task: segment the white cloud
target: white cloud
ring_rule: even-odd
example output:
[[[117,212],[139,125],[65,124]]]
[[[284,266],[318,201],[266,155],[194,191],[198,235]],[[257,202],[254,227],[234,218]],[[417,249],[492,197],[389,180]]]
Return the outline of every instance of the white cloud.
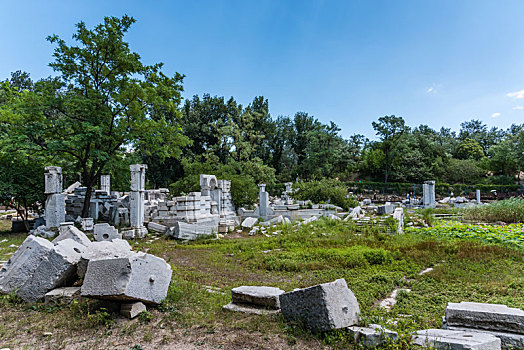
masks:
[[[502,114],[498,112],[495,113],[494,112],[491,116],[492,118],[496,118],[500,116]]]
[[[518,105],[519,106],[515,106],[511,109],[516,110],[524,110],[524,106]]]
[[[426,92],[429,93],[436,93],[436,91],[434,87],[430,87],[428,88],[427,88]]]
[[[517,99],[523,99],[524,97],[524,89],[519,91],[507,93],[507,95],[505,96]]]

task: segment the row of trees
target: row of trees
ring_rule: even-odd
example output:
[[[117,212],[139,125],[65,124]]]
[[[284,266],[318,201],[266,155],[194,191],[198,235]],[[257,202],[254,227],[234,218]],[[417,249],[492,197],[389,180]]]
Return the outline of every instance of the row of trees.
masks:
[[[28,73],[16,72],[0,85],[0,196],[1,204],[21,203],[25,206],[42,201],[44,164],[62,165],[67,183],[79,180],[88,188],[83,214],[87,215],[89,198],[102,173],[111,173],[114,189],[128,189],[128,165],[137,162],[148,163],[148,180],[151,187],[170,187],[174,194],[197,189],[199,173],[214,173],[221,177],[233,179],[233,193],[237,206],[256,201],[257,183],[264,182],[270,185],[287,181],[329,178],[411,182],[435,179],[452,183],[469,183],[485,181],[512,182],[519,171],[524,171],[524,125],[514,125],[507,130],[490,129],[478,120],[463,123],[458,134],[445,127],[437,131],[424,125],[409,128],[401,117],[385,116],[372,123],[379,140],[371,141],[359,133],[344,140],[337,125],[333,123],[325,124],[307,113],[299,112],[292,116],[271,117],[267,98],[257,97],[245,107],[233,99],[205,95],[182,101],[182,74],[167,76],[162,71],[162,64],[145,65],[123,38],[134,21],[131,16],[109,17],[91,30],[80,22],[73,37],[75,44],[71,45],[56,35],[47,39],[55,45],[54,60],[50,65],[56,72],[54,77],[32,81]]]

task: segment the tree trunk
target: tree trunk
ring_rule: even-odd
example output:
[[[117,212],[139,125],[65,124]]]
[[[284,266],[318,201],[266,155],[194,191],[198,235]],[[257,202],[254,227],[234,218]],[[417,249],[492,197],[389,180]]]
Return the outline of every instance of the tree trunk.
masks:
[[[90,201],[92,194],[92,188],[93,190],[92,182],[93,182],[90,178],[90,181],[86,184],[87,188],[85,198],[83,205],[82,212],[82,218],[86,218],[89,217]]]

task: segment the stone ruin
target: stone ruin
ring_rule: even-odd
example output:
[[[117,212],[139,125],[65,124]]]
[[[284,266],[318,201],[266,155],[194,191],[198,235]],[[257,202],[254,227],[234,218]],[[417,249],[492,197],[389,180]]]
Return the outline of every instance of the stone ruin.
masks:
[[[224,306],[223,310],[252,314],[271,315],[281,313],[286,321],[297,322],[313,332],[322,332],[337,329],[347,329],[349,336],[359,348],[374,348],[398,341],[399,337],[397,333],[376,324],[370,324],[366,326],[357,326],[361,323],[359,304],[354,294],[348,287],[344,278],[338,280],[288,292],[275,287],[257,286],[243,286],[231,289],[232,302]],[[524,311],[503,305],[466,302],[448,304],[443,321],[443,329],[428,329],[412,332],[412,345],[439,349],[488,349],[492,350],[505,349],[524,349]]]
[[[65,213],[64,209],[65,205],[65,197],[62,191],[62,169],[59,167],[49,166],[45,168],[45,193],[47,196],[45,207],[46,228],[58,228],[61,223],[65,221]]]
[[[75,296],[111,300],[121,303],[124,314],[136,316],[136,310],[145,310],[145,306],[135,303],[158,304],[166,297],[172,274],[171,267],[162,259],[153,255],[140,252],[133,252],[128,242],[117,238],[94,243],[81,231],[71,224],[60,226],[60,234],[51,242],[43,238],[29,235],[9,260],[0,270],[0,293],[15,293],[27,302],[56,300],[62,297],[71,299]]]

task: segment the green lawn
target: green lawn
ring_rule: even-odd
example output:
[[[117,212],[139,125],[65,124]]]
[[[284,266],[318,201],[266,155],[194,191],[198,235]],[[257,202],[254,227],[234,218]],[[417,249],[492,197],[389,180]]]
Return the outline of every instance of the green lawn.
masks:
[[[418,329],[441,326],[441,320],[448,302],[473,301],[505,304],[524,309],[524,255],[522,249],[453,237],[420,234],[388,235],[382,233],[380,228],[359,229],[350,222],[320,220],[299,229],[288,226],[279,227],[279,235],[249,237],[244,234],[231,238],[182,243],[162,238],[157,240],[132,242],[134,247],[165,258],[173,268],[173,280],[166,301],[141,319],[132,321],[122,320],[94,301],[81,302],[73,306],[49,310],[42,306],[30,306],[11,297],[4,297],[0,307],[0,346],[14,346],[7,339],[15,339],[15,344],[33,344],[25,338],[27,323],[17,320],[13,326],[7,324],[22,315],[33,322],[32,327],[43,331],[46,327],[46,320],[55,319],[54,328],[69,336],[57,339],[50,337],[46,340],[50,346],[65,346],[75,338],[79,345],[84,334],[98,337],[109,332],[111,336],[117,335],[126,344],[119,348],[130,348],[138,341],[143,348],[160,348],[162,344],[190,339],[194,347],[239,349],[250,348],[348,348],[348,335],[343,331],[320,334],[311,334],[296,325],[289,325],[280,317],[248,316],[223,312],[220,308],[230,301],[230,288],[246,284],[275,286],[288,291],[344,277],[359,301],[363,323],[379,323],[399,332],[404,340],[399,344],[391,344],[390,348],[409,348],[409,332]],[[411,293],[400,293],[397,304],[389,313],[378,307],[378,301],[386,297],[395,287],[410,288]],[[4,247],[20,243],[22,236],[0,234],[0,242],[5,235],[10,242],[0,243],[0,254],[4,254]],[[433,266],[433,271],[423,275],[418,272]],[[210,293],[207,287],[213,287],[223,293]],[[223,341],[234,335],[236,340]],[[176,334],[183,334],[183,338],[176,338]],[[94,343],[86,342],[86,348]]]

